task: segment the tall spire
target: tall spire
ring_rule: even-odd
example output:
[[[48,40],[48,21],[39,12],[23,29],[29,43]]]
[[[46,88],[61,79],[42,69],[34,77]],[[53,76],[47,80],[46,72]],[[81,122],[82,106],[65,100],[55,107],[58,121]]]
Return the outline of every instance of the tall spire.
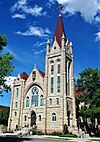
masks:
[[[58,7],[59,12],[58,19],[56,27],[55,35],[54,36],[54,40],[56,36],[56,41],[57,41],[60,47],[61,47],[62,35],[64,35],[66,40],[66,36],[65,34],[63,22],[61,13],[62,7],[62,5],[59,5],[59,9]]]

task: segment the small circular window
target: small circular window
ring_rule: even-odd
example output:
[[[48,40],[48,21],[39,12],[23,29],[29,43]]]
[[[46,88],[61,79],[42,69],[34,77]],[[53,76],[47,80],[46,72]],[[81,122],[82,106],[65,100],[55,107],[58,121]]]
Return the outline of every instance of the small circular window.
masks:
[[[56,46],[53,48],[56,49]]]

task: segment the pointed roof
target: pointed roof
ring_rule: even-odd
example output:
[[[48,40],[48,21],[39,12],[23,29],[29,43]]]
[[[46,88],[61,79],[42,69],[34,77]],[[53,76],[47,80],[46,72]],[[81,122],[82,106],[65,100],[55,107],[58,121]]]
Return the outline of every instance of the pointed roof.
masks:
[[[38,70],[43,78],[44,78],[45,74],[45,73],[39,70]]]
[[[64,34],[66,40],[66,35],[65,34],[63,22],[61,14],[59,14],[57,23],[56,28],[55,35],[54,36],[54,40],[56,36],[56,39],[60,47],[61,47],[62,34],[63,35]]]

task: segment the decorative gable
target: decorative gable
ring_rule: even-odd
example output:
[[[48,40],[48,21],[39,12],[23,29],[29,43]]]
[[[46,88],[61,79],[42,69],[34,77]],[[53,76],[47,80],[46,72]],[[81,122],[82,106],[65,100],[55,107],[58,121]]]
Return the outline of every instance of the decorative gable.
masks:
[[[52,54],[59,52],[60,52],[60,47],[57,41],[56,42],[56,37],[54,41],[51,49],[50,52]]]

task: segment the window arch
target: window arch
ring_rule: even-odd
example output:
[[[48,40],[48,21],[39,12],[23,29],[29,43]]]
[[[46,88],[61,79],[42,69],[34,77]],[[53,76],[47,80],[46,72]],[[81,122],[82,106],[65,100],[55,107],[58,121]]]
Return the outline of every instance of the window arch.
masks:
[[[43,95],[41,95],[40,98],[40,106],[43,106]]]
[[[52,113],[52,121],[56,121],[56,114],[54,113]]]
[[[49,61],[51,62],[49,63],[54,64],[54,61],[52,60]]]
[[[33,87],[32,92],[33,96],[32,94],[32,101],[31,99],[32,106],[33,104],[36,108],[38,105],[38,95],[39,91],[37,87]]]
[[[30,102],[28,95],[26,98],[26,107],[29,107],[29,100]]]

